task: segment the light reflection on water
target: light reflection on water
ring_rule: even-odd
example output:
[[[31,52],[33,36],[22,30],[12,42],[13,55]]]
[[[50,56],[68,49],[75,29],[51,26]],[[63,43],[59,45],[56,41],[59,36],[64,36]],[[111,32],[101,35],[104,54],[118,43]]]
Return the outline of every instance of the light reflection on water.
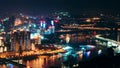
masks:
[[[24,61],[24,64],[27,65],[27,68],[31,68],[29,67],[36,68],[49,68],[47,67],[58,65],[56,66],[61,66],[61,60],[58,60],[58,56],[56,55],[52,55],[54,56],[39,56],[39,58],[34,60],[28,61]]]
[[[61,65],[61,58],[60,60],[61,55],[55,55],[51,56],[39,56],[37,59],[24,61],[22,63],[28,67],[25,68],[49,68],[51,66],[56,66],[62,68],[60,67]],[[0,65],[0,68],[19,68],[19,67],[12,64],[2,64],[4,65]]]
[[[28,67],[25,68],[48,68],[52,66],[54,66],[58,68],[68,68],[70,67],[65,67],[67,66],[63,65],[62,60],[63,62],[62,57],[63,59],[62,54],[57,54],[59,55],[47,56],[39,56],[37,59],[24,61],[21,62]],[[12,64],[2,64],[4,65],[0,65],[0,68],[19,68],[19,67]],[[77,57],[77,58],[80,62],[83,58],[83,54],[79,54]],[[86,56],[84,58],[88,59],[89,55],[91,54],[89,50],[88,53],[87,51],[84,55]],[[65,57],[64,56],[64,58],[65,58]],[[67,59],[68,59],[68,58],[67,57]],[[73,62],[73,61],[72,60],[72,62]]]
[[[14,66],[13,64],[2,64],[4,65],[0,65],[0,68],[18,68],[18,66]]]

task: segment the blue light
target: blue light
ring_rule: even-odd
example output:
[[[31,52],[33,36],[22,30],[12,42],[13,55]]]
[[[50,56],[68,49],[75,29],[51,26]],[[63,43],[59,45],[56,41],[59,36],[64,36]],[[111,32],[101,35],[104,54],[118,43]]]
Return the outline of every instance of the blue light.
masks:
[[[44,36],[41,36],[42,41],[44,38]]]
[[[91,52],[89,51],[87,52],[86,53],[86,58],[89,58]]]
[[[13,64],[7,64],[7,68],[10,67],[8,68],[13,68]]]
[[[84,50],[86,48],[82,47],[81,49]]]
[[[52,19],[51,23],[52,27],[54,25],[54,21]]]
[[[42,28],[43,24],[42,21],[40,21],[40,25]]]
[[[38,19],[35,17],[33,17],[33,19]]]
[[[36,25],[34,23],[34,28],[36,28]]]
[[[31,15],[30,18],[33,18]]]
[[[44,28],[46,28],[46,24],[44,22],[43,27]]]
[[[55,32],[55,28],[52,28],[51,31],[51,33],[54,33]]]

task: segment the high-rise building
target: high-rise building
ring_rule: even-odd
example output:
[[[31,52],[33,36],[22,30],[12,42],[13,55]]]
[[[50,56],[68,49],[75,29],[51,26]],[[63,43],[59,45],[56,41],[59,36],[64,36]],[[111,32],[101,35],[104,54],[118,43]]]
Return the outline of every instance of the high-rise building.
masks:
[[[26,31],[14,31],[11,35],[11,50],[17,52],[30,50],[31,49],[31,45],[30,42],[31,44],[30,36],[30,32]]]
[[[3,37],[0,37],[0,52],[6,52],[7,50],[7,46],[4,45],[4,41]]]

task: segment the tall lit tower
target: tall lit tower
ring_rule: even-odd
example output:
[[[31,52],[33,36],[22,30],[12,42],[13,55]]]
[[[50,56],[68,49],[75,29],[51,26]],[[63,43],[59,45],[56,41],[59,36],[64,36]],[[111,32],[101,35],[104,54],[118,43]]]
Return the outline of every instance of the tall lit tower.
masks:
[[[30,32],[26,31],[21,31],[17,30],[19,31],[14,31],[11,35],[11,50],[17,52],[19,52],[20,48],[20,46],[22,51],[29,50],[31,49],[31,45],[30,42],[31,44],[30,37]]]
[[[5,46],[3,41],[3,37],[0,37],[0,52],[4,52],[7,51],[7,47]]]
[[[55,27],[54,22],[55,21],[51,20],[51,33],[54,33],[55,31]]]

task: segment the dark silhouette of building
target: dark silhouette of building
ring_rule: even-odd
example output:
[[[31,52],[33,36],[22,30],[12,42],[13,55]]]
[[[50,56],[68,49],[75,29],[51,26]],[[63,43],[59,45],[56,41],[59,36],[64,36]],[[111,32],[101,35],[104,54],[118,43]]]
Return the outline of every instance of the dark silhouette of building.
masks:
[[[11,16],[8,21],[3,22],[5,28],[5,32],[9,32],[11,28],[15,27],[14,26],[15,16]]]

